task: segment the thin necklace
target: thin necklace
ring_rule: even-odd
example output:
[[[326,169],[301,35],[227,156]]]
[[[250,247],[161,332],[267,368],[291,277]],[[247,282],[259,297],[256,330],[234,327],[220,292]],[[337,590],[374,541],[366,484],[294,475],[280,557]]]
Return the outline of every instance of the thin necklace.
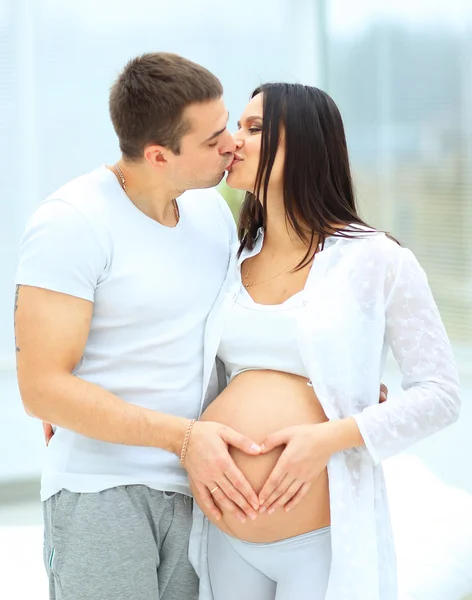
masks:
[[[287,268],[273,276],[267,279],[261,281],[255,282],[248,281],[243,284],[247,288],[265,283],[270,281],[288,272],[293,269],[296,265]],[[249,279],[252,263],[252,257],[248,259],[250,262],[247,270],[244,276],[245,279]]]
[[[118,176],[120,180],[120,182],[124,192],[128,195],[127,193],[126,186],[126,181],[123,173],[121,169],[118,165],[119,164],[115,164],[114,167]],[[176,221],[176,223],[179,223],[180,219],[180,215],[178,206],[175,198],[172,201],[174,213]]]

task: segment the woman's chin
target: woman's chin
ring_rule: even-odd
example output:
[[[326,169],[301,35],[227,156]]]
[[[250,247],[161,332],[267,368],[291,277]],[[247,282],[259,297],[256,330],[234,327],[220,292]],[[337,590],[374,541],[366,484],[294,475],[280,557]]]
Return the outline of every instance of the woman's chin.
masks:
[[[234,173],[230,171],[227,175],[226,180],[226,184],[231,188],[237,190],[247,191],[247,186],[245,186],[242,182]]]

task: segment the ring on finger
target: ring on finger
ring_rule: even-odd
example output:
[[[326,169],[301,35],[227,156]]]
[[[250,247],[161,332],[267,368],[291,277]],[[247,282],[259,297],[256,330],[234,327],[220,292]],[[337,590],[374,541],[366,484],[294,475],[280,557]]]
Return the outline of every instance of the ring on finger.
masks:
[[[214,489],[210,490],[210,494],[214,494],[219,488],[220,490],[219,486],[216,486]]]

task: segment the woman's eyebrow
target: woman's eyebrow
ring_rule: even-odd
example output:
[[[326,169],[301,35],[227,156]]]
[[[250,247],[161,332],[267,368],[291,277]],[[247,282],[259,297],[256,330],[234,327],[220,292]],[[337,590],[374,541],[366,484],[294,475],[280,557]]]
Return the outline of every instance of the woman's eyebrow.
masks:
[[[262,121],[262,117],[259,115],[251,115],[253,116],[249,116],[244,119],[247,122],[251,122],[258,119]],[[239,120],[237,123],[237,127],[239,128],[241,127],[241,123]]]

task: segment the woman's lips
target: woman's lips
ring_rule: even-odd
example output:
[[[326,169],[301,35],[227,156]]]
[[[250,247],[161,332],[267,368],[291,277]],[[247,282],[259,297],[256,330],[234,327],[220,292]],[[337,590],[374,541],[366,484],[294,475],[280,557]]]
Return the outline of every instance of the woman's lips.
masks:
[[[240,158],[236,156],[234,156],[233,160],[227,168],[228,171],[230,171],[237,163],[242,162],[243,159]]]

